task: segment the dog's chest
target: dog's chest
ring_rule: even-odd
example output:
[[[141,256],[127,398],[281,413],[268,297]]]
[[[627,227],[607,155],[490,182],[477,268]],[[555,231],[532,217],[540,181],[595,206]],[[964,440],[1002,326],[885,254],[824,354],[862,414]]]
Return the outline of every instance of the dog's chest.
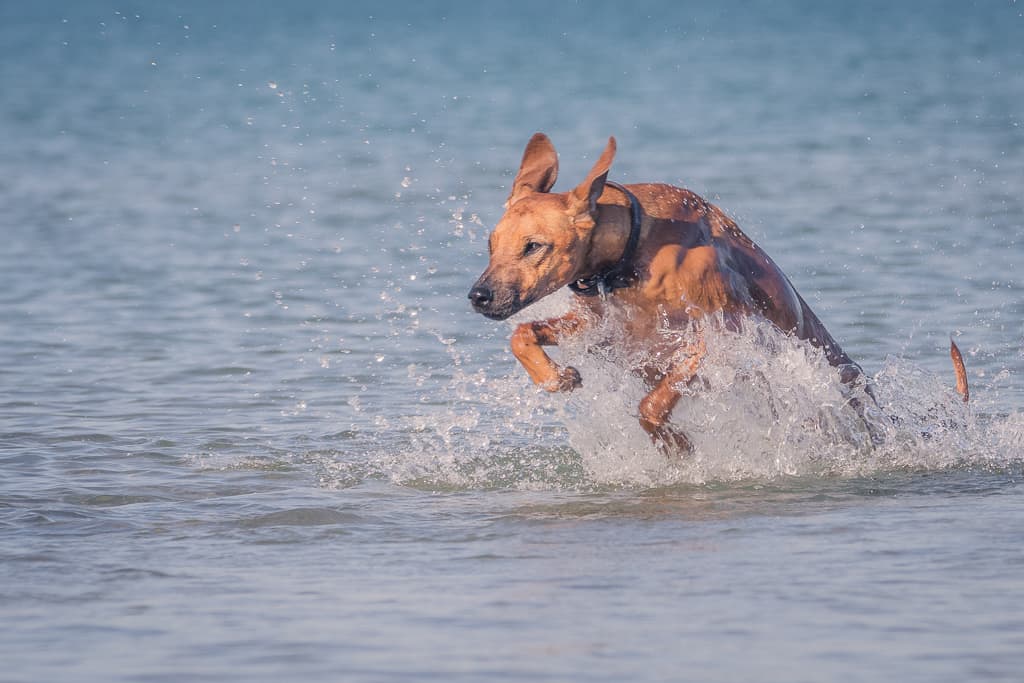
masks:
[[[595,348],[607,349],[612,348],[632,359],[635,368],[661,368],[684,343],[691,333],[695,317],[690,315],[686,306],[667,306],[663,304],[654,304],[643,299],[631,290],[619,290],[607,297],[578,299],[597,323],[593,328],[595,335],[591,341]]]

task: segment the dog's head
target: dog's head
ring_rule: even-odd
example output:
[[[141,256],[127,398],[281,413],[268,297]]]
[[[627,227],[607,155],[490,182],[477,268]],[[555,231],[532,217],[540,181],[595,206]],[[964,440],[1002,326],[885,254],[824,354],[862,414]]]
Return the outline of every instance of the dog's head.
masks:
[[[597,200],[602,193],[616,149],[615,138],[610,138],[607,146],[583,182],[567,193],[550,193],[558,174],[558,156],[547,135],[538,132],[529,141],[502,216],[489,238],[490,262],[469,293],[469,298],[475,310],[492,319],[503,320],[584,275],[580,269],[585,267],[592,233],[597,217]]]

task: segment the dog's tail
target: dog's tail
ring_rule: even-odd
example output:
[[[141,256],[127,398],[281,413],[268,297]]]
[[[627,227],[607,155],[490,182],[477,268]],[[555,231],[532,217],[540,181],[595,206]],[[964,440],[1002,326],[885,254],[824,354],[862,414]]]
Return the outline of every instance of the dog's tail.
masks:
[[[951,337],[950,342],[950,354],[952,361],[956,378],[956,391],[961,396],[963,401],[967,404],[970,395],[966,370],[963,358],[959,348]]]

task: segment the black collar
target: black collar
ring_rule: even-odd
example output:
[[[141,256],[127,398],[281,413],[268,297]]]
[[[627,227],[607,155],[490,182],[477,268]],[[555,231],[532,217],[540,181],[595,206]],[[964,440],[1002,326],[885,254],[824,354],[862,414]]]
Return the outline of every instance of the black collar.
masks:
[[[624,250],[619,260],[612,266],[603,271],[590,276],[578,279],[568,285],[575,294],[585,296],[603,295],[618,288],[622,288],[630,286],[637,276],[636,272],[631,263],[639,241],[641,226],[641,208],[638,200],[635,195],[622,185],[611,181],[606,181],[605,185],[621,191],[630,201],[630,233]]]

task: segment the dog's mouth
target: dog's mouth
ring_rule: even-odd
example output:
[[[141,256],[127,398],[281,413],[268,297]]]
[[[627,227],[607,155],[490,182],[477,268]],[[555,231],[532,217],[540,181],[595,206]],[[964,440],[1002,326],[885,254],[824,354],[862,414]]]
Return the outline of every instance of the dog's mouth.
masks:
[[[503,306],[480,306],[473,304],[474,310],[479,313],[492,320],[501,321],[505,320],[527,307],[533,300],[523,301],[516,299]]]
[[[522,299],[519,291],[514,289],[494,290],[482,284],[477,284],[470,291],[468,297],[474,310],[490,319],[498,321],[505,320],[534,302],[535,297],[529,296]]]
[[[514,310],[505,310],[497,311],[481,309],[477,307],[474,307],[477,312],[492,320],[499,321],[505,320],[518,311]]]

